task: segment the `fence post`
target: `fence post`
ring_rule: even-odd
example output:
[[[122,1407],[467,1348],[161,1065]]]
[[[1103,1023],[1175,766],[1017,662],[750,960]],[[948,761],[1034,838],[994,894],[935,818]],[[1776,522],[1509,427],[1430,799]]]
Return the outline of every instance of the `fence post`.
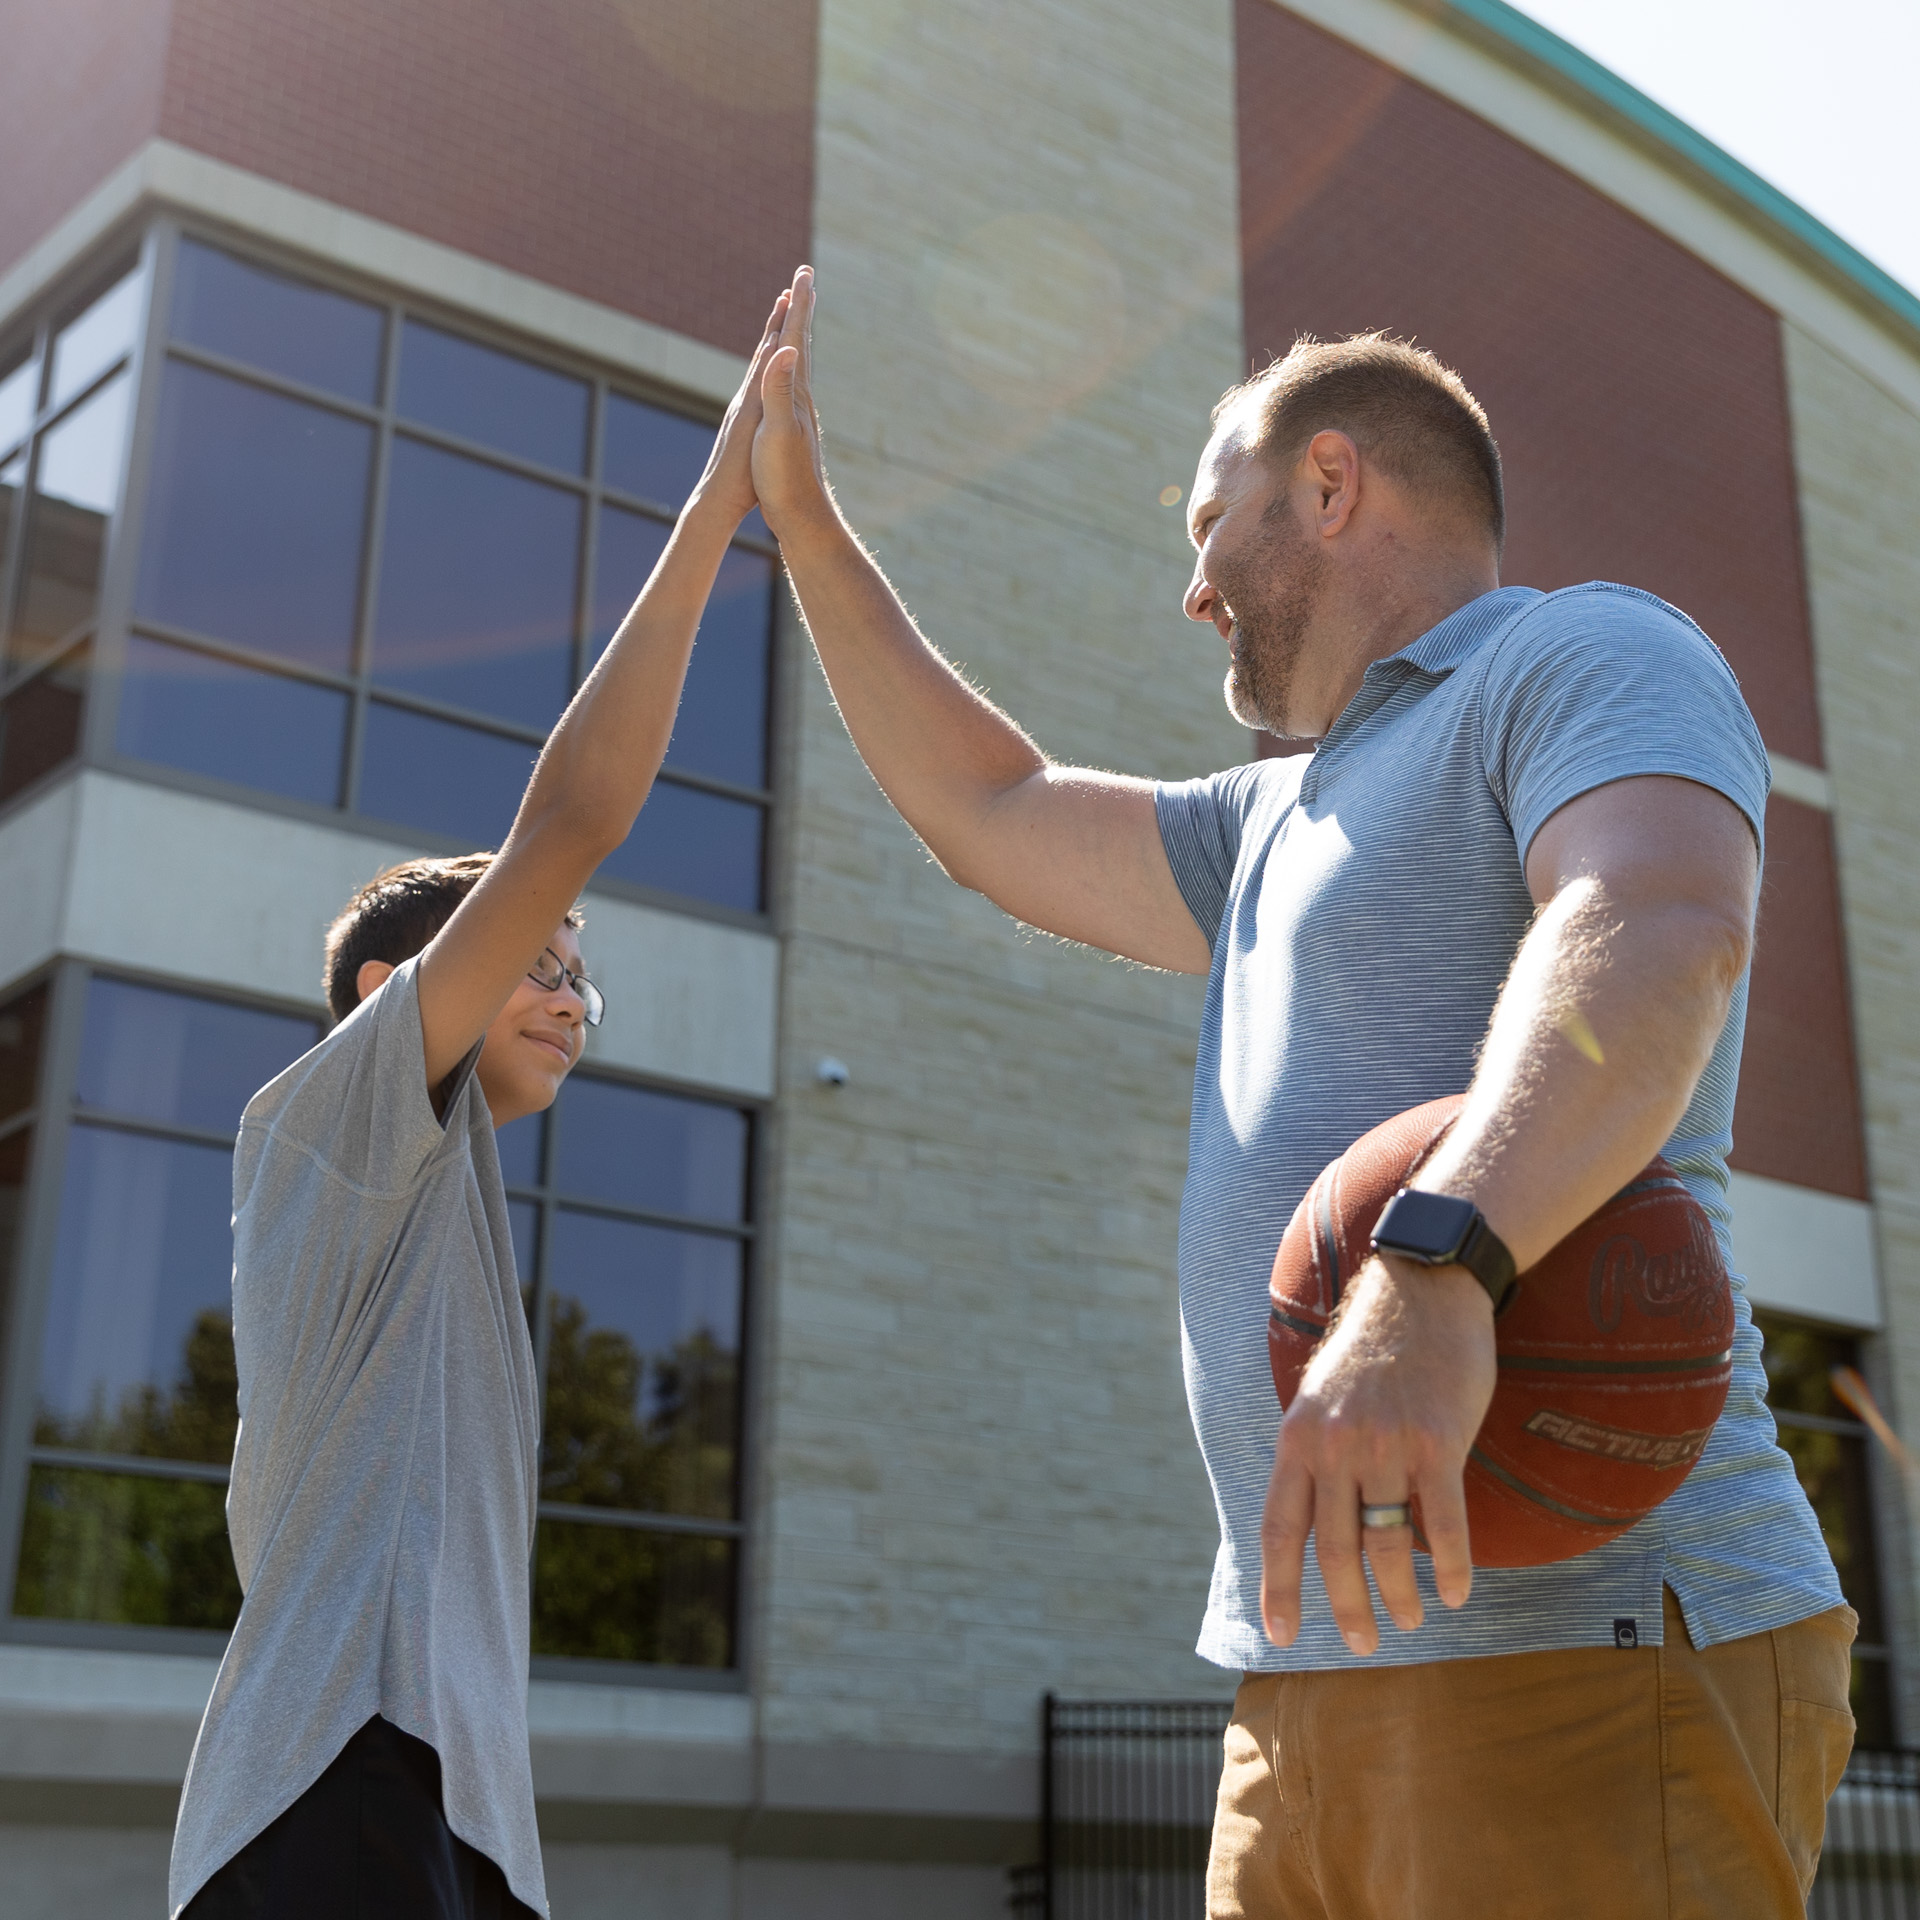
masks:
[[[1041,1875],[1043,1920],[1054,1920],[1055,1911],[1054,1772],[1054,1732],[1056,1696],[1050,1689],[1042,1699],[1041,1808]]]

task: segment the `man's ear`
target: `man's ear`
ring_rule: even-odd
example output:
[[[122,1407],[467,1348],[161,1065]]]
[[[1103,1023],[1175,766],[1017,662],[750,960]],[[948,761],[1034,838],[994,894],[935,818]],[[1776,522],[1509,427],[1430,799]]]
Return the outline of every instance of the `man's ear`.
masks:
[[[370,960],[362,963],[356,975],[356,992],[359,1000],[364,1002],[395,970],[393,964],[377,960]]]
[[[1336,429],[1324,429],[1313,436],[1303,457],[1303,468],[1315,491],[1309,527],[1324,538],[1343,531],[1360,499],[1361,457],[1357,445],[1349,435]]]

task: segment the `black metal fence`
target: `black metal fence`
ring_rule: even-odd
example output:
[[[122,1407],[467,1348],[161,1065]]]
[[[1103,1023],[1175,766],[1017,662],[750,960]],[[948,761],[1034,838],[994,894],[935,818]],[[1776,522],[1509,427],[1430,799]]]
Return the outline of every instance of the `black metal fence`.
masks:
[[[1230,1702],[1069,1702],[1048,1695],[1043,1706],[1042,1860],[1013,1874],[1011,1911],[1052,1920],[1203,1920],[1205,1863]],[[1855,1753],[1829,1809],[1825,1851],[1808,1910],[1810,1920],[1920,1920],[1920,1751]]]

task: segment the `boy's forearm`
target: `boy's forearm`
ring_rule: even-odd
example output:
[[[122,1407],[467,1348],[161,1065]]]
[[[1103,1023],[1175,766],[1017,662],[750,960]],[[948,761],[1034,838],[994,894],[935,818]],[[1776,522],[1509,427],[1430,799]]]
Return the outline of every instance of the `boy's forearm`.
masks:
[[[823,501],[821,509],[783,534],[783,557],[809,631],[847,728],[870,770],[900,813],[943,860],[965,855],[967,843],[997,799],[1047,766],[1045,755],[1017,725],[965,679],[921,634],[880,570],[839,514]]]
[[[735,528],[732,518],[695,499],[679,517],[661,560],[547,742],[521,808],[515,831],[578,841],[595,862],[623,841],[651,788],[670,740],[695,634]]]

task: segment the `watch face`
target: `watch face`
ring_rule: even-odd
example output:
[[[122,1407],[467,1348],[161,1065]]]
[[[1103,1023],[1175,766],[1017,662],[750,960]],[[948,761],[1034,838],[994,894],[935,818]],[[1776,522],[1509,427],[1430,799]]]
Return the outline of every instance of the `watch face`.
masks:
[[[1374,1234],[1374,1245],[1437,1264],[1451,1261],[1457,1254],[1471,1229],[1477,1211],[1471,1201],[1462,1198],[1404,1189],[1389,1203]]]

